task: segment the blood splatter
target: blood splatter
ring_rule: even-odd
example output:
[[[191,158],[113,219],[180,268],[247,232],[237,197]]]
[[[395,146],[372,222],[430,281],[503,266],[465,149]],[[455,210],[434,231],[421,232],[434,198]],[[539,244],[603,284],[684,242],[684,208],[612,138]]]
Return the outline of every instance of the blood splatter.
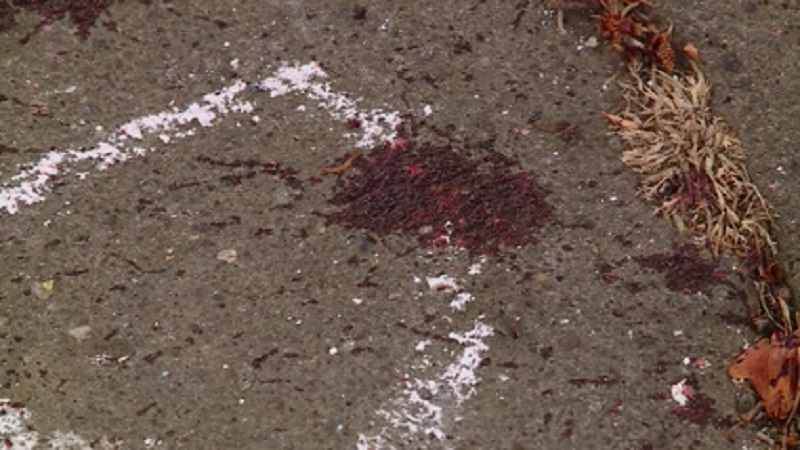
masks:
[[[642,266],[665,274],[667,288],[673,291],[687,293],[706,292],[717,280],[716,264],[703,260],[695,246],[685,245],[672,254],[657,254],[646,256],[634,257],[634,260]]]
[[[428,246],[452,245],[466,249],[474,254],[495,254],[503,247],[523,246],[536,242],[536,232],[552,216],[552,208],[545,201],[547,192],[539,186],[533,173],[514,169],[518,162],[491,150],[482,160],[472,160],[450,145],[418,144],[401,138],[396,143],[376,147],[366,156],[358,159],[352,166],[358,171],[347,176],[331,200],[340,210],[326,216],[329,221],[348,228],[368,230],[381,237],[397,232],[417,235],[421,243]]]
[[[95,24],[97,20],[116,0],[10,0],[0,0],[0,13],[6,17],[0,24],[0,31],[5,31],[15,24],[14,15],[23,10],[39,13],[40,20],[32,31],[27,34],[19,41],[24,44],[44,26],[67,17],[77,27],[75,34],[83,39],[87,38],[91,29]],[[107,28],[113,29],[115,25],[112,20],[105,23]],[[139,0],[139,3],[149,5],[152,0]]]

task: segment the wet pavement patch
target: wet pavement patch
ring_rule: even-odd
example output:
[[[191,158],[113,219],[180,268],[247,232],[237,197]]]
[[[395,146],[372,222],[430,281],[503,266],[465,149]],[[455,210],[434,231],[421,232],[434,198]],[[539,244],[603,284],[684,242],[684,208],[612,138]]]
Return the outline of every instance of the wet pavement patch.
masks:
[[[505,247],[524,246],[536,242],[536,233],[552,215],[552,208],[545,200],[547,192],[538,185],[532,172],[515,170],[519,163],[492,150],[476,161],[467,157],[454,147],[412,143],[401,138],[392,143],[375,148],[367,155],[352,162],[354,171],[347,175],[330,201],[342,209],[326,216],[329,221],[346,227],[367,230],[379,236],[400,233],[416,235],[424,246],[454,246],[466,249],[472,254],[493,254]]]

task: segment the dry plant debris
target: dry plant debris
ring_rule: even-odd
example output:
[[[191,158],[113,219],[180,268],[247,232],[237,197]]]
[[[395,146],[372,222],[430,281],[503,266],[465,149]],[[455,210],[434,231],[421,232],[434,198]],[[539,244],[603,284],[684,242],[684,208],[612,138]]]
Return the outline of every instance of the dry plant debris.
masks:
[[[782,439],[772,441],[786,448],[797,445],[797,438],[792,430],[800,400],[798,385],[800,334],[791,304],[792,294],[788,286],[773,234],[775,230],[774,212],[747,175],[745,150],[725,121],[712,113],[710,106],[711,87],[699,67],[697,49],[691,42],[685,45],[679,62],[670,44],[672,27],[662,32],[642,10],[653,5],[641,0],[594,0],[594,6],[600,8],[600,13],[593,15],[600,33],[628,62],[628,80],[620,82],[625,105],[620,112],[604,114],[625,147],[621,160],[639,175],[638,196],[658,205],[654,213],[669,218],[677,228],[691,235],[695,242],[706,247],[715,259],[728,252],[741,260],[740,271],[758,306],[752,319],[763,337],[739,355],[727,371],[730,378],[747,380],[760,399],[760,407],[771,417],[784,422]],[[739,426],[757,415],[757,411],[742,417]]]
[[[746,156],[740,142],[722,119],[711,114],[709,106],[710,88],[700,70],[681,77],[675,77],[655,67],[650,67],[644,80],[634,62],[631,72],[632,82],[621,84],[627,108],[619,114],[606,114],[626,147],[621,159],[641,176],[639,195],[646,200],[661,203],[655,213],[670,218],[680,230],[692,231],[696,239],[707,246],[715,258],[727,249],[742,259],[752,254],[774,253],[775,245],[770,235],[774,214],[749,178],[745,165]]]
[[[762,400],[762,404],[767,413],[771,416],[778,419],[786,419],[793,410],[798,388],[798,353],[799,337],[796,333],[788,339],[780,333],[775,333],[772,337],[760,339],[756,344],[742,352],[736,359],[735,363],[729,367],[728,372],[729,376],[736,379],[747,379]]]

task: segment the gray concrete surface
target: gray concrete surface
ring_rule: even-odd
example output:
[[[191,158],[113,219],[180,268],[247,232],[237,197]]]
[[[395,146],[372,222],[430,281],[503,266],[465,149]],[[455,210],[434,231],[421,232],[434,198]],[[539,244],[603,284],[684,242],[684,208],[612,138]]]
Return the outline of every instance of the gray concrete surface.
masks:
[[[200,1],[119,2],[108,8],[83,40],[68,15],[41,26],[39,13],[22,10],[0,38],[0,171],[4,195],[20,198],[18,174],[32,167],[48,178],[42,201],[0,214],[0,387],[6,413],[0,427],[13,449],[38,439],[41,448],[339,449],[344,448],[563,449],[685,449],[760,448],[753,436],[766,421],[739,430],[730,442],[722,433],[754,400],[724,376],[728,361],[752,336],[727,260],[713,272],[703,255],[685,250],[686,239],[634,197],[635,180],[619,161],[620,146],[611,138],[599,112],[620,105],[611,75],[623,73],[616,54],[583,45],[595,32],[592,23],[576,13],[566,14],[567,35],[557,33],[554,16],[538,2]],[[538,241],[483,255],[449,246],[428,247],[425,237],[451,219],[443,212],[426,229],[388,234],[331,223],[324,216],[343,209],[329,201],[368,167],[369,150],[341,175],[321,175],[319,169],[339,164],[365,135],[365,128],[346,125],[349,107],[370,119],[373,110],[402,115],[411,146],[446,145],[471,158],[502,155],[516,161],[515,172],[531,171],[546,191],[553,217],[533,232]],[[751,174],[781,215],[781,243],[790,261],[797,261],[800,82],[800,7],[796,2],[706,1],[666,3],[657,14],[674,22],[677,40],[695,42],[715,91],[715,110],[737,129],[751,155]],[[236,97],[253,109],[219,111],[208,127],[196,122],[122,141],[121,125],[157,113],[178,114],[210,92],[234,86],[238,79],[252,84]],[[320,62],[331,97],[300,88],[276,97],[253,86],[287,64],[306,64]],[[98,171],[96,159],[37,166],[51,150],[94,149],[114,135],[118,148],[145,147],[146,154]],[[684,408],[674,401],[670,388],[685,378],[696,394]],[[561,121],[574,125],[568,137],[542,130]],[[395,139],[390,126],[375,130],[376,139]],[[237,250],[234,262],[222,261],[220,251]]]

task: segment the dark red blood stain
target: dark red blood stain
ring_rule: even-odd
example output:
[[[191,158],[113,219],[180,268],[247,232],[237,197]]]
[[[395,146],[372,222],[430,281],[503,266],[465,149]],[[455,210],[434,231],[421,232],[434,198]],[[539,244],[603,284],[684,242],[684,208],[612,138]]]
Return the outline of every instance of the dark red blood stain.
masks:
[[[561,434],[564,439],[568,439],[572,437],[573,431],[573,427],[574,423],[572,419],[567,419],[564,423],[564,428]]]
[[[672,413],[679,418],[701,427],[702,428],[710,424],[719,430],[727,430],[737,422],[737,419],[729,416],[721,416],[715,407],[715,401],[695,388],[694,393],[688,403],[684,406],[677,406],[672,409]],[[688,380],[689,385],[694,386],[698,385],[696,378],[692,376]]]
[[[367,156],[357,159],[353,165],[357,173],[350,174],[330,202],[341,207],[340,211],[327,215],[329,221],[349,228],[364,229],[381,236],[397,233],[408,233],[417,235],[422,243],[429,246],[448,244],[464,247],[474,254],[489,254],[498,252],[502,246],[513,247],[536,243],[536,232],[552,216],[552,209],[545,201],[546,191],[537,185],[534,173],[512,170],[516,162],[494,151],[479,162],[467,158],[454,148],[425,144],[417,146],[399,137],[394,143],[373,149]],[[419,233],[423,227],[432,227],[433,233]]]
[[[362,120],[356,117],[352,117],[346,120],[346,128],[349,130],[356,130],[362,127]]]
[[[718,413],[713,406],[715,401],[702,394],[696,393],[686,406],[676,406],[672,411],[675,416],[699,426],[704,427],[710,423],[714,423],[718,421]]]
[[[674,291],[686,293],[704,292],[718,280],[719,276],[714,263],[704,260],[693,245],[685,245],[673,254],[657,254],[633,258],[642,266],[665,274],[667,288]]]
[[[0,31],[4,31],[14,25],[14,16],[20,11],[24,10],[37,13],[41,17],[34,29],[21,39],[21,43],[25,43],[44,26],[67,17],[77,28],[75,32],[80,38],[84,39],[88,37],[90,30],[95,24],[100,16],[114,3],[119,0],[10,0],[0,0],[0,12],[5,18],[0,24]],[[113,29],[117,25],[112,21],[105,21],[106,28]],[[152,0],[138,0],[143,4],[150,4]]]

